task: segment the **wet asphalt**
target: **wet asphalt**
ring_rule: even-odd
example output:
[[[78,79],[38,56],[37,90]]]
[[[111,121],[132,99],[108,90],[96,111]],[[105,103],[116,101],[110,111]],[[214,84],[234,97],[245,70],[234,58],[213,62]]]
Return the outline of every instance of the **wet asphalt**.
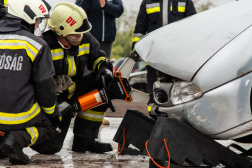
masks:
[[[80,153],[72,152],[71,149],[73,138],[73,120],[71,126],[69,130],[62,149],[60,152],[53,155],[45,155],[39,154],[30,148],[25,148],[24,151],[30,158],[30,165],[11,165],[8,159],[0,159],[0,168],[9,168],[16,167],[20,168],[27,167],[52,167],[57,168],[61,167],[68,168],[74,167],[97,168],[131,168],[148,167],[148,163],[149,159],[145,156],[117,156],[117,148],[118,144],[112,141],[113,138],[122,119],[123,118],[117,118],[105,117],[110,123],[110,125],[102,125],[99,134],[98,141],[107,142],[111,143],[113,147],[114,151],[108,152],[103,154],[89,153],[91,152],[84,153]]]
[[[121,122],[123,117],[127,110],[127,108],[134,109],[138,110],[146,114],[148,114],[146,105],[137,103],[131,103],[129,104],[123,101],[113,101],[116,108],[116,113],[114,113],[109,110],[106,112],[105,117],[110,123],[110,125],[102,125],[100,129],[99,136],[97,140],[103,142],[107,142],[112,144],[114,150],[103,154],[89,153],[91,152],[84,153],[80,153],[72,152],[71,149],[73,138],[73,128],[74,118],[72,121],[66,138],[64,142],[64,146],[60,152],[53,155],[45,155],[39,154],[30,148],[25,148],[24,151],[30,158],[30,165],[11,165],[8,159],[0,159],[0,168],[16,168],[37,167],[70,168],[74,167],[97,168],[149,168],[149,157],[143,156],[117,155],[117,150],[118,144],[112,140]],[[226,141],[217,141],[225,146],[227,146],[235,141],[228,140]],[[252,145],[252,144],[240,144],[244,149],[249,149]],[[215,168],[224,168],[220,165]],[[237,153],[238,151],[233,150]]]

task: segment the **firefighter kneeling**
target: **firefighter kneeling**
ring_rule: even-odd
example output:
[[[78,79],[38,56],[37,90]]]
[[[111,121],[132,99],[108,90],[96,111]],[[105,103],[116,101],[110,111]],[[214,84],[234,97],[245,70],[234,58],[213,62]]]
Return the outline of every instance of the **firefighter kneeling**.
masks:
[[[71,3],[64,2],[59,4],[55,7],[48,24],[51,30],[50,30],[42,34],[43,39],[47,42],[51,50],[54,65],[56,73],[55,78],[58,84],[58,96],[57,98],[58,104],[62,104],[62,102],[66,102],[72,105],[76,102],[78,97],[98,88],[98,84],[103,74],[107,83],[109,83],[112,78],[112,65],[108,60],[104,51],[100,50],[99,42],[93,37],[89,31],[91,30],[91,25],[84,10],[76,5]],[[74,123],[74,137],[72,150],[76,152],[84,152],[88,151],[100,153],[111,151],[113,147],[108,143],[102,143],[95,140],[98,136],[99,129],[104,118],[104,114],[108,107],[105,104],[90,110],[83,111],[78,107],[76,105],[74,111],[78,113]],[[41,144],[36,145],[31,148],[38,152],[45,154],[52,154],[60,151],[61,149],[69,127],[72,113],[66,113],[62,118],[61,127],[60,125],[61,133],[53,138]],[[84,75],[85,67],[94,72]]]
[[[0,158],[9,157],[9,161],[13,164],[29,164],[29,157],[21,151],[26,147],[38,144],[54,136],[56,132],[56,127],[59,125],[61,117],[56,104],[56,84],[53,77],[55,73],[52,60],[50,50],[47,43],[34,35],[34,26],[37,19],[43,20],[49,17],[50,6],[43,0],[8,0],[7,8],[1,11],[4,16],[0,22],[0,96]]]

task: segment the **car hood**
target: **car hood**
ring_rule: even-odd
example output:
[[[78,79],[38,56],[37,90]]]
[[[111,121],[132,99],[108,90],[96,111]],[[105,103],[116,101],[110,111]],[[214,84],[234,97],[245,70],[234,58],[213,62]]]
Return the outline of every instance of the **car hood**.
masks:
[[[242,1],[238,1],[226,4],[181,20],[158,29],[144,36],[140,41],[136,43],[135,48],[137,52],[146,63],[160,71],[170,75],[190,82],[194,76],[201,67],[212,57],[252,24],[252,1],[248,0],[244,0]]]

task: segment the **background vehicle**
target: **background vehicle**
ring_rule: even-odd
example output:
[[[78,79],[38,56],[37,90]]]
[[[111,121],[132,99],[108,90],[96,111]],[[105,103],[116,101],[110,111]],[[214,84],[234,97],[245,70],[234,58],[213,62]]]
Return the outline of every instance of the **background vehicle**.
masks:
[[[144,68],[145,66],[145,62],[143,61],[139,61],[141,62],[137,62],[134,66],[132,70],[132,72],[135,72]],[[125,58],[122,58],[118,59],[118,60],[114,62],[113,67],[113,73],[120,67],[123,62],[124,62]]]
[[[130,74],[129,80],[129,84],[134,88],[138,90],[142,91],[146,93],[147,91],[147,72],[145,67],[145,70],[139,70]]]
[[[141,91],[146,92],[147,82],[147,73],[145,63],[144,61],[140,61],[140,62],[135,63],[134,68],[133,66],[132,73],[130,75],[129,79],[129,83],[132,87]],[[125,58],[119,58],[113,65],[113,72],[114,74],[125,60]]]

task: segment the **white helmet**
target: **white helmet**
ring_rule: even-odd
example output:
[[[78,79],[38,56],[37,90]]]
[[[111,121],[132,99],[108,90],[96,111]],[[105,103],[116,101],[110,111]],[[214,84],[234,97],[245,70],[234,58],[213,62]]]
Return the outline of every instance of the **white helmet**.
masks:
[[[7,7],[7,13],[22,19],[23,20],[30,24],[35,24],[37,18],[49,18],[49,11],[51,8],[49,4],[44,0],[8,0],[6,7]]]
[[[62,37],[65,37],[70,34],[82,34],[90,31],[92,27],[90,23],[84,10],[80,7],[72,3],[66,2],[62,2],[55,6],[50,19],[48,20],[48,24],[51,30],[55,32],[57,34]]]
[[[65,38],[68,43],[73,46],[76,46],[80,44],[83,38],[83,34],[88,32],[90,31],[92,27],[90,23],[84,10],[80,7],[72,3],[64,2],[57,4],[54,9],[50,19],[48,21],[49,28],[57,34],[63,38]]]

